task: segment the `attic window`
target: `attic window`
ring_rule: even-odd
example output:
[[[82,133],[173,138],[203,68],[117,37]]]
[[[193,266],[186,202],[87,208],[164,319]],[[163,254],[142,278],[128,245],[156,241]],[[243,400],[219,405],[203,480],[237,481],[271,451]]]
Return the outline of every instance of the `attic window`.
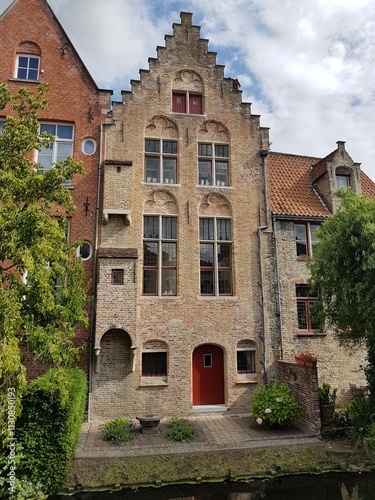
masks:
[[[350,175],[336,174],[336,181],[337,189],[339,189],[343,187],[350,187]]]
[[[16,62],[16,71],[15,78],[24,80],[39,81],[39,70],[40,58],[37,56],[33,56],[25,54],[18,54]]]
[[[202,94],[188,93],[190,92],[173,91],[172,100],[172,111],[177,113],[198,114],[203,114],[202,101]]]

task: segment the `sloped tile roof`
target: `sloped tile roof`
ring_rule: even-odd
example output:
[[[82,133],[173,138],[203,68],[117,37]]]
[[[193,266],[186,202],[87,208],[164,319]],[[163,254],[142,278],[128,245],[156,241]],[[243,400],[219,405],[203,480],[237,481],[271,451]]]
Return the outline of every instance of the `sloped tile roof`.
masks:
[[[310,171],[311,167],[320,161],[320,158],[273,152],[270,152],[268,156],[268,169],[270,181],[270,196],[272,212],[276,215],[293,216],[318,217],[327,217],[331,214],[319,198],[312,189],[310,181]]]
[[[270,182],[270,198],[272,211],[275,215],[284,216],[309,217],[326,217],[330,215],[329,211],[311,186],[310,172],[313,165],[313,181],[323,175],[327,167],[327,163],[335,153],[335,151],[323,159],[312,157],[290,154],[274,152],[270,152],[268,156],[268,167]],[[361,185],[363,195],[368,197],[375,198],[375,183],[361,170]]]

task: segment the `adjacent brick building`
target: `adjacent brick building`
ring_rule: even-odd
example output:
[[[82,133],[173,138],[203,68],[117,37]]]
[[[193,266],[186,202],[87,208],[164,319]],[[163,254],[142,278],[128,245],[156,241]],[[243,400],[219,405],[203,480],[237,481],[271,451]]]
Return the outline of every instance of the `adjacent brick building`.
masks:
[[[51,162],[58,161],[70,156],[83,163],[85,174],[75,176],[67,186],[72,195],[76,209],[70,220],[69,229],[70,240],[72,244],[83,241],[81,249],[88,280],[93,281],[95,245],[97,234],[96,206],[99,202],[97,194],[100,151],[100,137],[101,123],[106,120],[102,113],[110,109],[112,92],[98,88],[71,43],[67,35],[45,0],[15,0],[0,18],[0,51],[1,55],[0,80],[7,83],[11,92],[15,93],[22,87],[36,88],[41,81],[48,82],[50,89],[47,96],[49,104],[47,108],[39,113],[41,129],[55,135],[56,141],[49,150],[42,150],[35,159],[46,169],[51,168]],[[77,331],[77,343],[87,345],[81,357],[80,362],[85,371],[89,371],[89,357],[90,331],[82,328]],[[28,375],[32,377],[39,373],[40,368],[30,361],[28,365]],[[0,111],[0,128],[8,110]]]

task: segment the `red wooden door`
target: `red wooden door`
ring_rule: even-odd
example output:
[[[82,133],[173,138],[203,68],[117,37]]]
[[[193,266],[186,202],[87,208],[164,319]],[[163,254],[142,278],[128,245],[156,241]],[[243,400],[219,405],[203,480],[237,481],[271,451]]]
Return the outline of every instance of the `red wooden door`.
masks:
[[[193,405],[205,405],[224,404],[224,375],[223,352],[220,347],[212,345],[203,345],[194,349],[193,356]]]

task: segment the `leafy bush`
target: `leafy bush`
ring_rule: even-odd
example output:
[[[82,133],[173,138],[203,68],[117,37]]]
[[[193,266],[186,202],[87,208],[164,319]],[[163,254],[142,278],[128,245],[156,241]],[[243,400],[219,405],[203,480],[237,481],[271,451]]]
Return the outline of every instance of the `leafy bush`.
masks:
[[[166,435],[167,439],[171,440],[180,441],[190,441],[197,437],[198,432],[194,424],[193,424],[186,419],[180,418],[176,418],[168,421],[168,429]]]
[[[347,411],[349,422],[351,429],[350,434],[352,438],[362,441],[363,437],[367,436],[369,434],[371,425],[375,420],[375,410],[371,402],[372,401],[365,397],[361,397],[352,400],[348,407]]]
[[[287,387],[277,381],[267,384],[260,384],[258,390],[255,394],[250,405],[250,409],[252,416],[260,426],[263,423],[272,426],[276,426],[285,427],[297,419],[301,413],[301,409]]]
[[[320,405],[335,405],[336,401],[337,394],[337,390],[336,388],[331,390],[331,386],[327,383],[323,383],[323,385],[322,386],[318,388],[318,393]]]
[[[79,368],[60,369],[52,369],[31,382],[23,399],[23,410],[18,431],[19,441],[23,448],[23,456],[19,473],[20,477],[24,477],[34,484],[41,484],[42,490],[46,493],[54,493],[64,482],[68,468],[78,441],[85,411],[87,386],[85,373]]]
[[[107,422],[104,426],[104,432],[103,439],[110,442],[111,444],[118,445],[123,443],[128,442],[134,438],[135,434],[135,426],[133,422],[128,419],[122,419],[118,418]]]

